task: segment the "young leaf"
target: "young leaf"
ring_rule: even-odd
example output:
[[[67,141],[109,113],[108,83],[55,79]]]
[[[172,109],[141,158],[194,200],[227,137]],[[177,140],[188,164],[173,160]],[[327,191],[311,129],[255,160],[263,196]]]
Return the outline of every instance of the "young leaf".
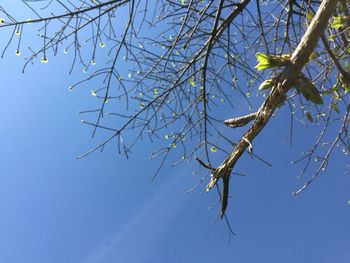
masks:
[[[196,81],[192,78],[188,80],[190,81],[189,82],[192,87],[196,87]]]
[[[306,100],[311,101],[316,104],[323,104],[323,100],[319,92],[312,82],[309,79],[305,78],[300,78],[295,81],[296,89],[304,96]]]
[[[259,52],[255,54],[258,62],[258,64],[254,67],[259,70],[263,70],[269,68],[279,67],[287,65],[288,61],[289,63],[290,55],[285,54],[287,55],[278,56],[264,53]]]
[[[346,28],[346,21],[349,20],[349,17],[341,16],[335,16],[334,18],[333,16],[333,21],[331,27],[335,29],[344,28]]]
[[[268,80],[264,80],[266,81],[262,82],[258,89],[260,91],[268,89],[271,89],[273,87],[274,83],[274,81],[270,79]]]
[[[41,60],[41,62],[46,64],[47,62],[48,64],[48,59],[45,57],[44,56]]]
[[[305,111],[307,112],[305,113],[308,120],[312,123],[314,122],[313,119],[313,118],[310,112],[309,111]]]
[[[335,112],[337,112],[339,115],[340,111],[338,106],[335,102],[332,106]]]
[[[307,23],[310,24],[314,16],[312,12],[308,11],[306,14]]]
[[[268,55],[268,54],[258,52],[256,55],[256,56],[258,63],[255,67],[256,68],[259,70],[261,70],[266,69],[271,67],[269,62]]]

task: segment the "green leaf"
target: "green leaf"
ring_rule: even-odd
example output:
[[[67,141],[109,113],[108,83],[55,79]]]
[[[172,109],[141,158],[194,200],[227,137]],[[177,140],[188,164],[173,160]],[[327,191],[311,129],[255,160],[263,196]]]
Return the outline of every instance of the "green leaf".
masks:
[[[308,11],[306,14],[306,18],[309,25],[310,24],[314,16],[312,12]]]
[[[274,81],[270,79],[269,80],[265,80],[265,81],[261,83],[258,89],[260,91],[268,89],[271,89],[273,87],[274,83]]]
[[[332,21],[331,27],[335,29],[344,28],[346,28],[346,21],[349,20],[349,17],[343,16],[334,16],[333,19],[333,23]]]
[[[328,39],[330,42],[334,42],[335,37],[336,36],[332,34],[328,36]]]
[[[346,95],[349,91],[350,93],[350,84],[345,81],[343,81],[342,86],[344,90],[344,92]]]
[[[308,111],[305,112],[305,113],[308,120],[312,123],[314,122],[313,119],[313,118],[310,112]]]
[[[256,53],[256,56],[258,63],[255,67],[256,69],[261,70],[267,69],[270,68],[285,66],[288,64],[290,57],[290,55],[283,55],[279,56],[263,53],[260,52]]]
[[[45,57],[44,56],[41,60],[41,62],[47,64],[48,63],[48,59]]]
[[[346,71],[350,71],[350,65],[349,61],[345,61],[344,64]],[[350,54],[350,50],[348,47],[346,51]]]
[[[267,54],[258,52],[256,55],[256,56],[258,63],[255,68],[259,69],[257,70],[262,70],[268,68],[270,68],[270,64],[269,61],[268,56]]]
[[[340,111],[338,106],[335,102],[332,106],[335,112],[337,112],[339,115]]]
[[[213,146],[213,147],[210,148],[210,151],[214,153],[218,152],[217,151],[217,148]]]
[[[295,81],[296,89],[304,96],[306,100],[311,101],[316,104],[322,104],[324,103],[320,93],[319,92],[312,82],[309,79],[305,78],[300,78]]]
[[[192,78],[188,80],[190,81],[189,82],[192,87],[196,87],[196,83],[194,79]]]

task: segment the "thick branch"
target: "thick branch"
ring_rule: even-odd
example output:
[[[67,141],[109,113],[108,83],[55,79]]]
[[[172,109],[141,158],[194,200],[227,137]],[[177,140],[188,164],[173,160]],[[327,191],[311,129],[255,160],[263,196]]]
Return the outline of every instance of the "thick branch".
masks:
[[[296,49],[291,56],[290,63],[278,77],[276,84],[258,111],[256,118],[250,129],[246,132],[228,158],[224,160],[222,164],[217,168],[213,174],[210,182],[207,187],[208,192],[217,182],[221,178],[223,179],[224,189],[227,189],[228,180],[234,166],[243,153],[259,133],[260,133],[275,111],[278,105],[282,103],[285,99],[285,95],[291,88],[297,76],[303,67],[308,61],[311,54],[315,48],[320,38],[324,32],[328,23],[328,21],[336,7],[338,0],[323,0],[315,16]],[[228,191],[224,191],[227,195],[223,195],[222,199],[221,218],[225,213],[228,196]]]

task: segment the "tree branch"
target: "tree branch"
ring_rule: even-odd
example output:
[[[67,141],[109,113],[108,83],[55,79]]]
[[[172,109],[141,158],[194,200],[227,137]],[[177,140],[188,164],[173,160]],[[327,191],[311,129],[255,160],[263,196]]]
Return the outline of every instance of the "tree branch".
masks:
[[[256,118],[250,129],[242,137],[233,151],[228,158],[225,159],[212,175],[211,180],[206,189],[207,192],[217,183],[220,178],[223,182],[223,189],[228,192],[228,181],[232,171],[236,163],[244,152],[255,138],[262,130],[270,119],[277,107],[279,105],[285,100],[286,94],[292,87],[295,80],[303,67],[308,61],[311,54],[315,48],[319,40],[326,28],[328,21],[335,9],[338,2],[338,0],[323,0],[317,12],[310,25],[307,29],[303,37],[291,57],[290,62],[280,75],[277,78],[277,82],[264,102],[258,111]],[[228,193],[222,198],[221,219],[224,215],[226,210],[227,204]]]

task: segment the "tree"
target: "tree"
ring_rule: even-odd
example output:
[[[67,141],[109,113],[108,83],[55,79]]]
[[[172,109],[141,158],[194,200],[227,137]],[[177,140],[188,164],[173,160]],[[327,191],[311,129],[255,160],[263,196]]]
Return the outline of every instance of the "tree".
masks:
[[[200,1],[189,0],[175,1],[145,1],[135,0],[91,1],[81,0],[76,2],[55,0],[45,1],[27,1],[21,1],[35,17],[31,19],[16,18],[10,6],[0,5],[0,28],[9,34],[8,42],[3,50],[2,57],[15,44],[15,55],[22,56],[23,35],[28,27],[37,27],[39,43],[30,45],[26,53],[25,69],[29,63],[33,64],[38,60],[45,64],[60,51],[72,55],[71,74],[79,64],[89,76],[69,88],[73,89],[87,83],[97,83],[101,87],[91,91],[91,95],[99,99],[99,108],[81,112],[91,114],[95,119],[83,123],[93,126],[93,137],[98,130],[107,132],[106,138],[94,148],[79,157],[81,158],[103,148],[108,144],[116,140],[119,153],[128,156],[134,144],[145,138],[152,140],[165,136],[165,146],[151,155],[161,159],[157,175],[172,153],[179,157],[176,163],[196,159],[199,164],[199,170],[204,175],[201,181],[208,181],[207,192],[216,186],[221,201],[221,217],[224,217],[228,201],[230,176],[237,173],[235,165],[244,152],[268,164],[263,158],[253,153],[253,142],[280,107],[288,107],[290,111],[290,143],[292,143],[294,121],[299,120],[320,126],[320,131],[315,142],[296,162],[305,162],[302,175],[311,170],[312,175],[295,194],[302,192],[326,169],[334,151],[340,149],[347,155],[350,151],[350,137],[348,132],[350,116],[349,92],[350,88],[349,39],[350,18],[348,4],[345,0],[301,1]],[[248,115],[236,117],[230,111],[237,101],[246,101]],[[250,126],[237,142],[231,137],[230,130],[250,124]],[[213,165],[221,160],[214,155],[219,150],[228,156],[218,165]],[[230,113],[231,118],[223,119],[223,111]],[[126,77],[121,73],[125,67],[129,69]],[[315,158],[317,162],[317,167],[311,164]],[[216,184],[221,180],[222,190]],[[337,130],[329,127],[338,125]]]

